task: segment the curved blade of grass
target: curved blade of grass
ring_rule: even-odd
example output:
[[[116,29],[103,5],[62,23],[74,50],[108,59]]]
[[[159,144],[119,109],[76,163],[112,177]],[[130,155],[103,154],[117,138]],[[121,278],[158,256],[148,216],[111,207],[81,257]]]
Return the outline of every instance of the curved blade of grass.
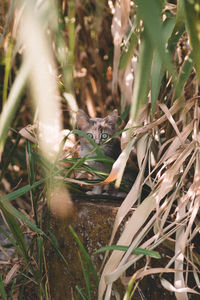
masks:
[[[33,185],[35,181],[35,172],[34,161],[34,157],[32,149],[32,144],[31,142],[27,140],[27,155],[28,153],[27,165],[29,181],[30,186],[31,185]]]
[[[58,257],[59,257],[64,261],[67,266],[68,264],[65,258],[62,254],[59,249],[59,246],[56,238],[54,234],[49,230],[49,232],[48,230],[49,236],[47,236],[48,239],[52,244]]]
[[[170,37],[168,41],[168,49],[172,54],[176,46],[178,41],[183,33],[185,29],[185,20],[184,9],[183,0],[178,0],[177,6],[176,21],[174,28]]]
[[[102,184],[106,184],[116,180],[115,187],[118,188],[119,188],[125,168],[126,164],[128,159],[133,145],[135,141],[135,139],[130,140],[130,141],[114,163],[112,167],[112,169],[109,175],[102,183]]]
[[[28,140],[27,139],[26,148],[26,154],[27,170],[29,182],[30,185],[34,184],[35,180],[35,162],[34,160],[35,156],[33,155],[32,146],[33,146],[31,142]],[[32,207],[34,213],[34,217],[36,225],[38,225],[37,207],[37,197],[34,197],[33,194],[34,190],[33,188],[30,192],[30,195]]]
[[[6,202],[11,201],[15,199],[20,197],[31,190],[35,188],[46,181],[46,179],[42,179],[42,180],[36,182],[32,185],[27,185],[15,191],[1,197],[0,198],[0,203],[4,203],[3,204]]]
[[[0,226],[0,230],[4,235],[10,242],[17,250],[21,255],[21,250],[20,249],[13,238],[9,235],[9,233],[5,230],[4,229],[2,226]]]
[[[173,99],[175,100],[181,96],[183,91],[184,86],[188,79],[192,71],[193,67],[192,53],[190,53],[189,56],[186,57],[184,63],[178,76],[177,83],[176,81],[175,91]]]
[[[14,216],[2,205],[0,205],[1,211],[2,209],[3,214],[11,232],[17,243],[21,251],[21,253],[26,261],[28,261],[28,257],[26,244],[24,238],[24,236],[22,232],[18,222],[16,220]]]
[[[159,259],[161,258],[160,254],[156,251],[149,250],[141,248],[136,248],[130,253],[138,255],[143,254],[141,255],[146,255],[153,258]],[[106,246],[99,249],[93,254],[95,254],[107,251],[108,250],[117,250],[126,252],[129,248],[129,246],[116,245],[112,245],[110,246]]]
[[[177,172],[182,164],[182,163],[191,152],[193,150],[188,148],[182,152],[184,153],[176,161],[171,169],[166,171],[166,175],[157,190],[156,190],[145,199],[136,209],[133,213],[125,227],[124,231],[119,239],[118,244],[126,245],[130,244],[132,239],[132,243],[126,253],[123,255],[118,251],[113,251],[109,259],[104,268],[99,286],[99,300],[103,294],[106,288],[105,283],[109,283],[106,296],[110,295],[110,290],[113,281],[114,281],[124,272],[123,265],[127,260],[131,252],[135,247],[135,242],[138,242],[137,238],[138,230],[140,235],[144,237],[143,226],[147,219],[150,215],[156,208],[162,199],[171,191],[175,184],[177,179],[176,176]],[[110,270],[114,270],[116,266],[118,266],[114,272]],[[109,276],[109,281],[107,280]],[[134,239],[135,234],[136,238]],[[151,217],[154,218],[155,216]]]
[[[82,165],[90,154],[96,152],[97,156],[96,155],[96,160],[102,160],[106,161],[107,158],[103,153],[100,148],[100,146],[95,143],[93,139],[92,139],[84,132],[80,130],[76,129],[71,132],[73,133],[86,138],[91,144],[93,147],[93,149],[86,155],[78,160],[77,161],[77,162],[72,165],[72,166],[67,172],[65,176],[68,177],[71,172],[79,166]],[[90,158],[89,159],[90,161]]]
[[[141,43],[140,50],[138,65],[135,80],[133,92],[131,108],[130,113],[130,117],[132,121],[135,120],[136,117],[139,111],[143,104],[147,103],[147,97],[149,89],[150,76],[152,61],[153,52],[152,45],[147,35],[144,33],[142,37]]]
[[[128,284],[127,289],[126,287],[126,292],[124,298],[124,300],[128,300],[132,299],[132,298],[137,287],[139,283],[140,282],[136,282],[135,277],[134,275],[133,275]]]
[[[13,280],[10,291],[9,299],[13,300],[13,296],[17,282],[17,278],[15,277]]]
[[[40,229],[32,222],[21,212],[19,211],[15,208],[8,202],[1,203],[0,201],[0,209],[6,209],[8,213],[9,213],[14,217],[21,220],[23,223],[30,227],[33,231],[43,235],[45,235],[45,233]]]
[[[76,134],[83,137],[87,139],[94,148],[93,150],[92,148],[92,152],[96,152],[98,156],[103,157],[104,157],[104,155],[99,146],[95,143],[93,139],[89,137],[86,133],[80,130],[76,129],[75,129],[71,132],[74,134]]]
[[[184,32],[185,30],[185,24],[183,24],[173,36],[173,32],[172,34],[168,41],[168,45],[167,49],[168,49],[170,53],[174,53],[173,52],[175,49],[180,38]]]
[[[162,62],[162,60],[157,50],[154,53],[153,58],[151,76],[151,101],[152,117],[154,114],[156,105],[158,97],[160,90],[161,82],[164,75],[164,70]],[[167,41],[170,35],[174,25],[175,20],[173,19],[175,18],[169,18],[164,22],[163,31],[163,38],[165,43],[167,43]]]
[[[160,89],[160,87],[163,75],[164,75],[164,71],[162,65],[162,63],[160,57],[156,51],[154,54],[153,59],[152,66],[152,70],[151,89],[151,104],[152,116],[153,116],[155,111],[156,105],[157,102]]]
[[[137,44],[138,40],[137,32],[135,32],[135,30],[138,25],[138,20],[139,22],[137,15],[135,21],[128,37],[127,40],[124,41],[124,45],[125,44],[120,57],[119,66],[119,70],[123,70],[128,64],[131,58],[132,58],[133,52]]]
[[[199,52],[200,46],[200,36],[199,38],[200,32],[200,5],[199,1],[193,1],[183,0],[185,11],[186,28],[189,35],[192,48],[193,52],[193,58],[197,74],[197,77],[200,85],[200,50]]]
[[[82,298],[82,299],[87,300],[88,299],[87,296],[82,290],[79,286],[75,286],[76,289]]]
[[[24,62],[20,69],[12,86],[12,88],[9,94],[7,101],[4,106],[2,112],[0,116],[0,159],[1,161],[1,156],[8,133],[9,129],[11,123],[14,118],[16,112],[21,98],[20,97],[27,80],[28,75],[30,70],[30,64]]]
[[[43,242],[44,242],[42,237],[40,236],[38,236],[36,241],[37,243],[37,251],[38,249],[37,253],[38,257],[37,258],[37,262],[39,265],[39,274],[38,272],[39,278],[39,283],[42,279],[43,273]]]
[[[2,300],[8,300],[5,289],[3,279],[1,273],[0,274],[0,291],[2,298]]]
[[[93,275],[96,282],[97,285],[99,281],[97,273],[93,264],[90,257],[87,252],[83,246],[83,245],[71,225],[70,224],[69,228],[74,238],[78,245],[79,249],[83,255],[86,261],[88,269]]]
[[[185,293],[190,293],[199,294],[198,292],[192,289],[187,287],[183,288],[177,288],[169,282],[169,281],[162,277],[161,279],[161,283],[163,287],[167,290],[169,290],[171,292],[175,292],[176,294],[176,299],[182,300],[185,299],[185,300],[189,298],[188,297],[184,297],[184,293],[187,294]]]
[[[146,31],[147,31],[149,39],[154,49],[158,51],[161,60],[164,67],[168,70],[170,74],[174,76],[175,74],[175,70],[171,61],[169,53],[166,52],[164,38],[164,30],[163,25],[161,22],[161,17],[162,5],[164,1],[154,1],[139,0],[135,1],[138,6],[138,14],[140,15],[144,22],[144,26]]]
[[[91,297],[91,285],[89,273],[86,266],[86,269],[83,262],[83,261],[79,252],[78,254],[81,265],[82,270],[85,282],[87,291],[87,299],[89,300],[93,299]]]
[[[125,227],[125,228],[118,241],[119,246],[120,245],[126,245],[130,244],[132,240],[134,235],[141,229],[145,222],[152,212],[153,211],[155,210],[156,206],[156,197],[155,193],[150,196],[147,197],[137,208],[133,213]],[[127,251],[123,257],[123,254],[118,251],[113,251],[104,267],[99,285],[99,299],[102,299],[104,293],[106,289],[106,277],[121,265],[124,261],[126,258],[126,262],[131,251],[132,251],[130,246]],[[110,295],[111,289],[110,291],[109,286],[107,288],[106,295]],[[112,285],[112,283],[110,283],[110,288]],[[135,248],[134,246],[133,249]]]
[[[113,242],[114,237],[119,227],[119,226],[124,218],[130,210],[135,204],[140,194],[142,180],[143,180],[144,173],[146,164],[147,156],[146,157],[143,162],[143,164],[135,181],[131,189],[121,205],[118,210],[117,213],[114,224],[113,225],[113,229],[110,241],[110,244],[114,243]]]

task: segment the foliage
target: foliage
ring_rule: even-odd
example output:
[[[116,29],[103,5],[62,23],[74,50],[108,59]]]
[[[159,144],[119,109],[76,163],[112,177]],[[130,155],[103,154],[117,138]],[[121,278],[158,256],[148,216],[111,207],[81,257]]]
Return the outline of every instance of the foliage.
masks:
[[[140,269],[130,278],[124,274],[128,283],[125,299],[129,299],[144,276],[159,273],[162,286],[175,293],[176,299],[188,299],[188,293],[199,293],[199,289],[190,284],[194,281],[199,288],[199,270],[198,239],[199,223],[198,219],[199,203],[199,81],[200,77],[199,62],[199,1],[178,0],[176,5],[171,1],[155,0],[115,1],[108,4],[103,1],[87,1],[83,3],[72,1],[58,1],[58,6],[52,0],[36,2],[25,0],[15,1],[3,0],[0,7],[1,33],[0,39],[1,105],[0,127],[1,183],[0,208],[9,230],[1,226],[1,230],[15,250],[15,264],[8,255],[7,267],[0,279],[0,290],[3,299],[13,299],[16,295],[20,300],[28,283],[32,282],[38,289],[39,299],[50,299],[50,291],[45,253],[45,241],[49,240],[65,264],[66,262],[53,235],[42,230],[42,212],[46,199],[52,212],[65,218],[71,210],[71,198],[66,188],[72,193],[85,196],[85,189],[78,186],[92,186],[94,182],[87,179],[74,179],[76,175],[84,172],[99,173],[84,163],[91,158],[77,158],[77,150],[74,136],[83,134],[74,129],[76,111],[80,107],[87,111],[91,117],[106,115],[107,111],[119,106],[119,112],[126,129],[120,129],[122,153],[114,163],[110,175],[99,174],[104,184],[115,181],[116,188],[120,186],[127,161],[134,147],[137,155],[138,171],[137,177],[118,211],[110,242],[111,255],[105,254],[105,263],[99,283],[99,299],[110,299],[113,284],[129,267],[162,244],[173,251],[173,255],[164,266],[158,269],[151,268],[151,258],[146,259],[146,269]],[[81,259],[88,294],[91,299],[89,273],[91,269],[90,260],[79,243],[80,248],[87,259],[87,267]],[[111,246],[121,223],[132,207],[136,210],[127,222],[116,246]],[[152,192],[140,203],[144,185],[148,185]],[[91,159],[106,160],[98,146],[94,146],[97,156]],[[172,273],[174,280],[173,285],[165,278],[165,273]],[[137,249],[142,249],[144,253],[132,253]],[[121,244],[127,251],[118,251]],[[62,130],[63,126],[71,129],[66,132]],[[6,295],[10,287],[10,296]],[[19,133],[17,128],[24,128]]]
[[[106,299],[110,299],[111,291],[110,286],[130,265],[136,262],[139,258],[131,255],[131,251],[136,247],[153,249],[161,243],[168,244],[167,240],[175,234],[176,237],[172,244],[174,255],[162,272],[167,272],[169,266],[175,264],[174,287],[162,276],[161,282],[165,288],[174,291],[177,299],[188,299],[187,292],[197,292],[188,288],[188,277],[183,275],[185,268],[184,264],[186,259],[188,266],[196,274],[195,267],[189,263],[190,259],[194,262],[187,250],[190,246],[191,241],[197,233],[194,226],[199,206],[197,181],[199,155],[197,137],[199,133],[199,116],[197,112],[198,102],[198,82],[195,76],[194,67],[198,65],[198,37],[197,33],[198,21],[198,5],[187,1],[179,1],[177,14],[175,12],[176,6],[160,1],[136,1],[135,11],[137,24],[133,26],[133,31],[127,36],[125,30],[123,35],[124,47],[133,49],[127,52],[130,56],[138,48],[138,62],[134,81],[129,124],[130,132],[122,133],[122,142],[124,149],[118,160],[114,163],[112,171],[106,182],[117,179],[116,184],[119,185],[126,162],[133,145],[136,147],[140,172],[131,190],[124,201],[117,214],[111,239],[111,243],[121,221],[140,196],[141,190],[141,185],[148,181],[152,191],[148,197],[138,206],[126,226],[118,242],[120,244],[129,245],[129,249],[124,256],[120,252],[113,251],[104,268],[100,283],[99,294],[100,300],[106,289]],[[151,173],[143,180],[144,171],[147,166],[147,160],[152,166]],[[130,36],[136,35],[141,44],[135,43],[133,48]],[[120,19],[127,18],[128,11],[124,9],[121,2],[121,11],[125,13]],[[149,229],[153,229],[155,235],[148,238]],[[134,280],[138,279],[146,274],[139,275],[138,270],[137,275],[133,275]],[[115,17],[120,21],[116,5]],[[191,42],[191,49],[187,37],[188,32]],[[151,101],[151,114],[148,106]],[[151,178],[151,174],[156,174],[155,178]],[[185,48],[185,54],[180,46]],[[142,127],[132,128],[133,125]],[[105,279],[109,286],[105,286]],[[128,64],[123,67],[128,69]],[[197,286],[198,280],[195,274]],[[193,176],[194,182],[190,181]],[[125,61],[131,63],[130,59]],[[157,162],[152,161],[152,157]],[[191,18],[192,13],[195,17]]]

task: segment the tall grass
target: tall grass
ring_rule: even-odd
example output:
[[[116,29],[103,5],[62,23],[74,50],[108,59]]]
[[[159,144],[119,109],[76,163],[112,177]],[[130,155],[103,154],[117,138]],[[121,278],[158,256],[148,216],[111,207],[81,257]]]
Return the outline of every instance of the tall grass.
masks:
[[[196,293],[200,290],[190,285],[190,277],[199,286],[198,262],[198,252],[190,247],[198,234],[199,186],[199,97],[198,90],[200,74],[199,65],[199,1],[178,0],[176,5],[166,1],[116,1],[115,5],[96,2],[92,5],[60,1],[57,7],[54,1],[5,1],[1,7],[2,16],[7,13],[0,41],[3,46],[1,50],[1,61],[3,68],[1,84],[2,111],[0,117],[0,155],[2,160],[1,177],[2,192],[0,196],[0,208],[9,230],[1,229],[16,252],[17,263],[11,267],[7,277],[0,277],[0,291],[3,299],[13,299],[16,293],[21,300],[28,283],[32,282],[37,288],[37,294],[40,299],[51,299],[45,253],[45,240],[49,240],[63,261],[66,262],[56,243],[56,238],[42,230],[41,210],[46,200],[51,211],[61,217],[70,215],[72,204],[67,188],[83,196],[85,191],[78,188],[77,184],[85,185],[89,182],[72,178],[73,172],[85,171],[96,172],[84,164],[88,157],[77,160],[75,143],[70,147],[70,137],[73,133],[83,134],[77,131],[68,132],[65,160],[62,156],[63,124],[62,113],[69,118],[64,123],[73,129],[75,117],[78,106],[88,110],[91,116],[102,115],[119,104],[119,109],[126,123],[121,138],[122,152],[104,183],[115,181],[116,187],[120,186],[127,161],[134,146],[136,150],[139,169],[138,176],[118,211],[114,225],[110,242],[111,246],[119,226],[132,207],[136,209],[127,223],[109,257],[107,253],[99,284],[99,299],[110,299],[114,282],[132,265],[160,245],[164,245],[174,250],[174,255],[158,270],[151,267],[151,259],[146,260],[146,269],[140,269],[130,278],[124,274],[127,284],[126,300],[130,298],[142,277],[159,272],[162,287],[175,293],[176,299],[188,299],[188,293]],[[30,114],[29,103],[31,103],[31,121],[35,126],[25,128],[21,136],[16,137],[16,128],[28,125],[24,119]],[[139,204],[144,184],[150,185],[151,193]],[[86,280],[87,292],[90,298],[90,279],[87,270],[81,260]],[[167,282],[165,272],[173,274],[174,283]],[[132,250],[140,248],[145,249],[145,253],[135,254]],[[97,159],[105,159],[96,146]],[[116,251],[120,245],[126,247],[126,252]],[[32,240],[27,239],[25,232],[32,232]],[[113,65],[112,84],[110,80],[110,70]],[[19,172],[26,182],[19,182]],[[63,113],[63,105],[69,111]],[[112,10],[112,31],[110,24]],[[112,86],[113,98],[110,97]],[[126,117],[129,110],[129,121]]]
[[[18,258],[16,271],[11,275],[8,274],[4,283],[8,286],[12,286],[12,290],[19,294],[19,299],[23,298],[23,291],[28,282],[33,282],[38,290],[38,296],[41,300],[50,298],[47,273],[45,262],[44,245],[44,241],[51,238],[44,233],[41,228],[42,225],[38,215],[38,210],[41,205],[41,199],[38,197],[47,197],[48,203],[53,212],[65,216],[70,213],[71,205],[71,200],[66,188],[60,180],[59,185],[59,191],[62,195],[62,197],[57,196],[57,200],[65,203],[61,211],[56,210],[55,199],[55,195],[58,184],[54,177],[57,172],[55,166],[60,149],[62,124],[61,111],[57,78],[55,59],[53,51],[53,35],[59,36],[57,8],[54,1],[44,1],[40,2],[24,1],[19,1],[15,3],[15,10],[11,17],[15,20],[13,30],[16,35],[14,41],[14,36],[10,37],[10,32],[8,42],[7,58],[5,55],[5,69],[3,87],[3,93],[2,110],[0,118],[0,153],[3,154],[2,160],[4,165],[1,175],[3,181],[5,174],[8,174],[8,166],[13,164],[15,160],[14,156],[15,152],[11,151],[7,158],[4,148],[7,149],[6,143],[7,139],[11,137],[10,128],[14,121],[24,98],[24,88],[29,89],[32,107],[34,114],[33,118],[37,124],[37,146],[40,152],[40,169],[43,175],[41,180],[36,179],[37,175],[36,167],[38,163],[38,159],[35,155],[34,147],[27,141],[26,156],[28,183],[19,188],[12,186],[13,192],[6,194],[1,194],[0,203],[0,208],[9,229],[8,231],[2,230],[6,237],[17,252]],[[24,209],[20,210],[14,204],[14,200],[25,196],[29,194],[31,209],[28,217]],[[12,299],[12,296],[6,295],[7,291],[4,287],[1,276],[1,294],[4,299]],[[11,68],[15,63],[18,70],[11,85]],[[23,55],[20,59],[20,64],[16,63],[16,55],[21,47]],[[25,232],[31,230],[35,237],[31,240],[26,238]],[[16,143],[13,144],[13,149],[17,149],[20,138],[17,138]],[[44,182],[46,193],[42,192],[42,187],[44,190]],[[11,2],[10,11],[13,6]],[[6,50],[6,40],[4,46]],[[38,174],[40,179],[42,174]],[[10,25],[11,19],[9,15]],[[9,2],[4,4],[9,5]]]
[[[199,15],[197,3],[186,1],[178,1],[177,9],[175,13],[176,6],[160,1],[135,1],[133,20],[133,27],[127,30],[123,37],[124,43],[124,50],[121,55],[121,72],[130,71],[131,57],[137,49],[138,55],[135,76],[133,87],[130,114],[130,118],[127,128],[131,129],[122,135],[122,142],[125,146],[123,152],[115,163],[107,181],[117,179],[115,183],[119,185],[125,165],[133,145],[136,147],[139,165],[141,169],[131,190],[122,204],[117,214],[111,239],[111,243],[121,222],[140,196],[141,190],[141,185],[148,181],[152,191],[148,197],[139,205],[128,222],[117,244],[128,245],[129,249],[125,255],[114,250],[106,263],[101,278],[99,288],[99,300],[105,292],[105,299],[110,299],[113,283],[133,264],[138,260],[138,256],[131,255],[131,251],[136,247],[144,247],[152,250],[162,243],[166,245],[168,240],[175,233],[176,237],[173,243],[174,255],[166,266],[160,271],[161,283],[165,289],[175,292],[176,299],[188,299],[188,293],[197,293],[197,291],[188,287],[189,283],[188,277],[185,273],[186,268],[192,268],[197,286],[198,278],[195,265],[189,263],[195,261],[192,253],[188,254],[192,239],[197,233],[194,226],[199,207],[198,193],[195,187],[198,181],[198,170],[199,152],[196,138],[199,134],[198,123],[199,123],[198,106],[199,50],[198,31]],[[128,10],[124,10],[125,3],[121,3],[121,16],[119,12],[119,3],[116,2],[114,20],[120,22],[127,17]],[[158,172],[155,178],[149,181],[150,177],[143,178],[144,170],[147,166],[147,161],[152,162],[153,172]],[[129,295],[132,288],[132,283],[146,274],[140,269],[130,278]],[[164,276],[164,272],[174,272],[174,285],[167,281]],[[184,45],[187,54],[181,58],[178,53],[181,41]],[[193,82],[194,89],[187,95],[187,84]],[[191,187],[185,189],[185,182],[194,175],[194,181],[186,184]],[[153,229],[154,235],[148,236],[149,229]],[[147,274],[154,272],[150,265]],[[176,272],[167,268],[174,265]],[[124,83],[120,82],[121,86],[127,82],[124,77]],[[174,219],[169,219],[172,213]],[[120,29],[116,29],[115,36]],[[151,102],[151,109],[147,108]],[[114,76],[114,81],[118,77]]]

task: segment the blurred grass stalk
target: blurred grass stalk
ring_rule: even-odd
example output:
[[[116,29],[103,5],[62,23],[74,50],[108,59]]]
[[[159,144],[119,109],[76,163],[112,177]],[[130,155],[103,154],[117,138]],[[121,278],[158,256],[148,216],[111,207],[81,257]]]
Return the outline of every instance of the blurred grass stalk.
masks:
[[[28,79],[37,114],[39,139],[39,145],[43,154],[49,162],[49,168],[50,174],[46,174],[49,176],[53,172],[54,164],[55,163],[60,151],[60,136],[62,128],[61,110],[57,82],[56,66],[54,61],[50,39],[49,28],[54,31],[58,29],[57,22],[57,9],[53,1],[44,1],[36,3],[32,1],[22,0],[19,9],[23,11],[19,28],[19,36],[22,42],[24,51],[24,63],[28,65],[30,70]],[[68,214],[67,210],[69,207],[66,203],[70,204],[70,197],[63,185],[59,182],[59,190],[62,195],[62,204],[60,201],[59,206],[63,208],[58,211],[56,210],[57,206],[55,202],[59,196],[56,191],[56,198],[54,194],[55,188],[57,191],[56,182],[52,176],[50,181],[50,185],[47,188],[47,195],[49,195],[49,200],[50,208],[54,210],[54,213],[64,216]]]
[[[75,2],[74,0],[70,0],[69,2],[68,0],[68,16],[67,20],[68,38],[68,44],[67,55],[65,50],[63,51],[64,54],[62,60],[63,71],[63,75],[65,86],[67,91],[68,92],[63,94],[64,97],[71,111],[70,112],[70,123],[73,129],[75,127],[76,123],[76,114],[78,110],[78,106],[75,98],[73,82],[75,53],[76,32],[75,15]],[[65,42],[61,36],[60,40],[60,44],[64,50],[66,49]]]
[[[23,1],[25,5],[24,7],[23,16],[21,19],[19,34],[23,44],[24,50],[24,61],[30,66],[29,81],[32,95],[38,116],[37,116],[39,124],[39,142],[42,150],[49,162],[54,163],[59,151],[59,137],[62,126],[61,125],[61,113],[58,99],[59,97],[59,93],[57,87],[57,75],[55,71],[56,68],[54,63],[53,56],[50,50],[51,46],[48,41],[47,30],[45,30],[47,19],[40,15],[38,10],[32,1]],[[50,7],[50,0],[49,5]]]

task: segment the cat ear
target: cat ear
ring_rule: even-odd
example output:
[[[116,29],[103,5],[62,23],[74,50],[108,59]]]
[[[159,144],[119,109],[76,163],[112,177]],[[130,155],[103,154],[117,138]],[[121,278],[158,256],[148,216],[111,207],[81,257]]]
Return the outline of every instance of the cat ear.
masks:
[[[105,121],[111,125],[111,126],[115,126],[118,119],[118,112],[116,108],[115,110],[113,110],[106,118],[105,116]]]
[[[76,115],[77,127],[79,127],[77,128],[81,130],[85,128],[90,124],[90,120],[88,116],[83,110],[79,110]]]

